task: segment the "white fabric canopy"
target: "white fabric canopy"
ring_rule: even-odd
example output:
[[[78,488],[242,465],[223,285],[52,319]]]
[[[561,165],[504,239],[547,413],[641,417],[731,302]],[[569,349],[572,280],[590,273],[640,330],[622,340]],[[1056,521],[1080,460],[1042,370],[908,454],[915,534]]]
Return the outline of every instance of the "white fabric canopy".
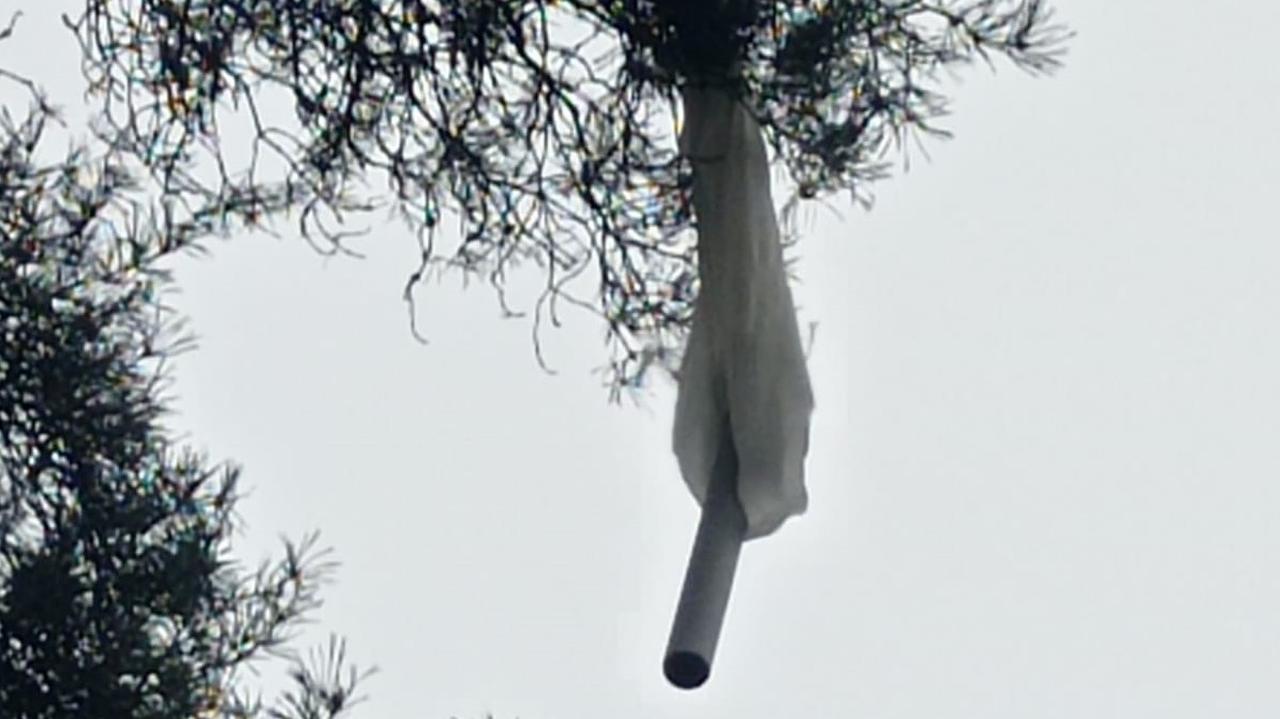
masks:
[[[694,165],[693,205],[697,224],[700,291],[681,368],[672,443],[684,480],[700,505],[705,501],[713,464],[724,432],[730,432],[737,459],[736,493],[746,517],[746,539],[772,534],[788,517],[804,512],[808,503],[803,471],[813,399],[790,290],[785,275],[778,225],[771,194],[768,160],[761,129],[746,109],[721,88],[688,86],[683,92],[684,124],[678,143]]]

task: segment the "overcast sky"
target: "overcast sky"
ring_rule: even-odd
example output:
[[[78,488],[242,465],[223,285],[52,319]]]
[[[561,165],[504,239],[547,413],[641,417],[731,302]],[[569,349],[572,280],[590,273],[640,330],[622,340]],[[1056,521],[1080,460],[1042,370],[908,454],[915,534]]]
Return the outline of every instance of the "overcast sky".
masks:
[[[399,292],[416,254],[408,232],[390,224],[359,244],[369,259],[321,258],[299,239],[249,236],[211,244],[212,256],[178,263],[176,306],[189,317],[200,347],[176,363],[174,428],[216,457],[244,465],[246,533],[236,551],[249,562],[277,549],[279,537],[318,529],[343,565],[307,642],[342,633],[356,661],[380,666],[355,717],[537,719],[819,716],[982,719],[1277,717],[1280,709],[1280,287],[1275,222],[1280,113],[1272,46],[1280,10],[1265,2],[1061,1],[1059,16],[1077,31],[1064,71],[1047,80],[974,66],[952,84],[954,141],[929,143],[932,160],[877,186],[874,210],[815,211],[801,246],[801,323],[818,322],[810,365],[817,403],[809,463],[810,512],[745,548],[713,674],[705,688],[685,693],[667,686],[659,667],[698,513],[668,448],[674,389],[654,383],[640,405],[611,406],[591,369],[605,360],[598,321],[580,313],[542,339],[555,377],[537,369],[527,320],[503,320],[490,290],[449,281],[420,292],[426,347],[411,338]],[[20,42],[0,46],[2,63],[32,72],[69,105],[80,97],[75,48],[54,16],[56,3],[0,0],[27,11]],[[530,308],[536,275],[515,276],[513,303]]]

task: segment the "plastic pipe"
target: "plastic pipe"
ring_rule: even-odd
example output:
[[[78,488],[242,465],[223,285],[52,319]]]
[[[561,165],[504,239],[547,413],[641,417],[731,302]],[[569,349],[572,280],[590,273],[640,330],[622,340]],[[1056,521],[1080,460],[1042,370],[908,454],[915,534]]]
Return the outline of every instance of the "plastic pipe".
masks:
[[[738,558],[745,535],[746,521],[736,494],[737,459],[730,431],[726,425],[717,453],[670,635],[663,667],[666,678],[677,688],[692,689],[701,686],[708,678],[730,595]]]

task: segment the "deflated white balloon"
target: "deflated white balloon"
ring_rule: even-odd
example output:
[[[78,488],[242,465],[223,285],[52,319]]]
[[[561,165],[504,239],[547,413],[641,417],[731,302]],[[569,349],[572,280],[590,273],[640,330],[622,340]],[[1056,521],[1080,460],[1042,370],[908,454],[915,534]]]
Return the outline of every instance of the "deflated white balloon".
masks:
[[[803,471],[813,399],[791,294],[785,274],[778,225],[771,194],[768,162],[761,129],[749,112],[724,90],[711,87],[687,87],[683,94],[684,124],[679,141],[681,150],[694,165],[693,205],[697,225],[700,291],[681,368],[672,442],[684,480],[700,504],[705,501],[713,463],[724,432],[730,432],[737,457],[737,495],[747,520],[746,539],[773,533],[789,517],[803,512],[808,504]]]

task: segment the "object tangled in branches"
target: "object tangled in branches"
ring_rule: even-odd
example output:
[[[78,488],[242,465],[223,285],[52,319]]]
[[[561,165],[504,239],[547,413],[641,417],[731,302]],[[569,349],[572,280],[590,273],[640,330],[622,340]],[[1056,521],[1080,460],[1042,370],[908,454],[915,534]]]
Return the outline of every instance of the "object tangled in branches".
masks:
[[[297,209],[303,234],[341,250],[344,236],[332,223],[378,199],[360,195],[363,181],[379,170],[394,192],[391,203],[421,238],[421,261],[405,289],[412,309],[412,289],[432,271],[453,267],[484,275],[501,292],[507,270],[523,260],[543,268],[546,288],[536,306],[535,326],[564,300],[603,315],[613,351],[608,376],[614,389],[637,381],[649,360],[681,345],[697,290],[689,201],[690,170],[675,148],[675,97],[687,79],[727,76],[763,129],[775,161],[784,167],[801,200],[841,191],[865,203],[867,182],[887,174],[886,152],[911,135],[946,135],[935,123],[947,108],[935,75],[945,66],[1001,55],[1034,74],[1056,68],[1067,35],[1040,0],[729,0],[725,3],[668,0],[86,0],[86,11],[69,23],[77,32],[85,53],[84,73],[107,109],[108,134],[147,165],[178,205],[236,198],[241,211],[228,219],[256,223],[262,216]],[[248,112],[255,135],[246,167],[232,168],[218,140],[218,124],[237,111]],[[263,104],[274,89],[291,104],[299,130],[268,122]],[[448,250],[437,243],[440,220],[447,211],[460,218],[459,243]],[[204,176],[196,169],[202,152],[216,160],[217,177]],[[271,152],[284,168],[273,177],[258,165]],[[586,298],[577,279],[592,271]]]

